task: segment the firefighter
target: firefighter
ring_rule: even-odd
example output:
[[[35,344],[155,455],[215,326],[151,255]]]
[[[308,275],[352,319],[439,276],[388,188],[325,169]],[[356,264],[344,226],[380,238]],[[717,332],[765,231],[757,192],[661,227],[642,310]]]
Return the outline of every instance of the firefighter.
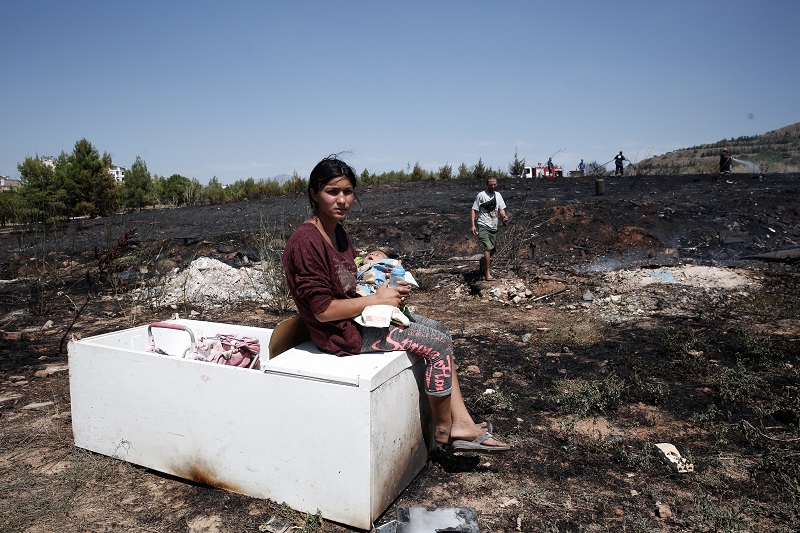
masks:
[[[719,174],[727,174],[731,173],[731,162],[732,158],[727,147],[722,149],[720,154],[719,167]]]
[[[614,157],[615,167],[615,176],[623,176],[623,161],[631,161],[624,156],[621,150],[618,155]]]

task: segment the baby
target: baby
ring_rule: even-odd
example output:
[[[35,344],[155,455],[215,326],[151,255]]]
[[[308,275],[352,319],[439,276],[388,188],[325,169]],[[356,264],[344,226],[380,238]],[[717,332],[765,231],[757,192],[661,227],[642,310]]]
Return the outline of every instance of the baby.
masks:
[[[356,262],[358,269],[356,283],[356,291],[358,295],[363,296],[374,294],[378,287],[381,285],[389,278],[391,270],[396,267],[402,267],[400,259],[391,259],[383,250],[375,250],[370,252],[365,256],[356,258]],[[406,271],[406,281],[413,286],[418,286],[416,282],[410,274]]]

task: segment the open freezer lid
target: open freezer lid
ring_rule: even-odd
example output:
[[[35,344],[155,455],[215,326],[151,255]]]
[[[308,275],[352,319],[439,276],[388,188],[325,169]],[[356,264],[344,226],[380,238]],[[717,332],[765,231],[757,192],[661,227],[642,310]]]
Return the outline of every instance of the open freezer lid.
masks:
[[[310,340],[288,350],[269,360],[262,362],[262,370],[267,373],[291,375],[300,378],[311,379],[342,384],[373,390],[394,376],[415,364],[421,358],[408,355],[405,351],[373,352],[341,357],[321,352]]]

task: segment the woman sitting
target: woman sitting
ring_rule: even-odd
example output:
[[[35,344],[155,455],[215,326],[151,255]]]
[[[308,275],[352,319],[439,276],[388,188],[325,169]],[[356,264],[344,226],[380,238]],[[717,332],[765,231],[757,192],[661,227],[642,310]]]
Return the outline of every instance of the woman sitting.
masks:
[[[417,321],[405,327],[374,328],[362,327],[353,320],[369,305],[388,305],[398,307],[405,304],[411,289],[406,283],[393,288],[385,283],[369,296],[359,297],[356,292],[356,251],[341,223],[346,217],[355,197],[356,175],[353,169],[335,156],[330,156],[316,165],[309,176],[308,195],[314,215],[296,229],[287,242],[283,255],[283,265],[292,297],[315,345],[322,351],[342,356],[374,351],[404,350],[426,359],[425,388],[432,410],[436,441],[446,450],[491,453],[507,451],[510,447],[494,438],[486,424],[476,425],[466,408],[453,366],[453,342],[446,328],[439,322],[415,315]]]

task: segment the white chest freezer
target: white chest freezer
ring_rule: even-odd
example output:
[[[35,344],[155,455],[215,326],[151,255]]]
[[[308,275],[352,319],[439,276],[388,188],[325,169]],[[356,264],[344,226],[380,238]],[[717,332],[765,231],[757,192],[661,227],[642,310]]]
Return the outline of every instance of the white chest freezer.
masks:
[[[148,352],[148,325],[69,342],[69,360],[73,431],[76,446],[190,480],[287,505],[302,512],[321,513],[327,519],[367,530],[425,465],[433,434],[429,405],[422,388],[425,361],[401,351],[338,357],[320,352],[308,341],[269,360],[267,350],[274,330],[209,322],[176,319],[171,322],[189,327],[199,337],[223,333],[249,335],[260,339],[262,356],[253,370],[181,357],[190,340],[185,332],[168,329],[153,329],[157,346],[173,356]]]

